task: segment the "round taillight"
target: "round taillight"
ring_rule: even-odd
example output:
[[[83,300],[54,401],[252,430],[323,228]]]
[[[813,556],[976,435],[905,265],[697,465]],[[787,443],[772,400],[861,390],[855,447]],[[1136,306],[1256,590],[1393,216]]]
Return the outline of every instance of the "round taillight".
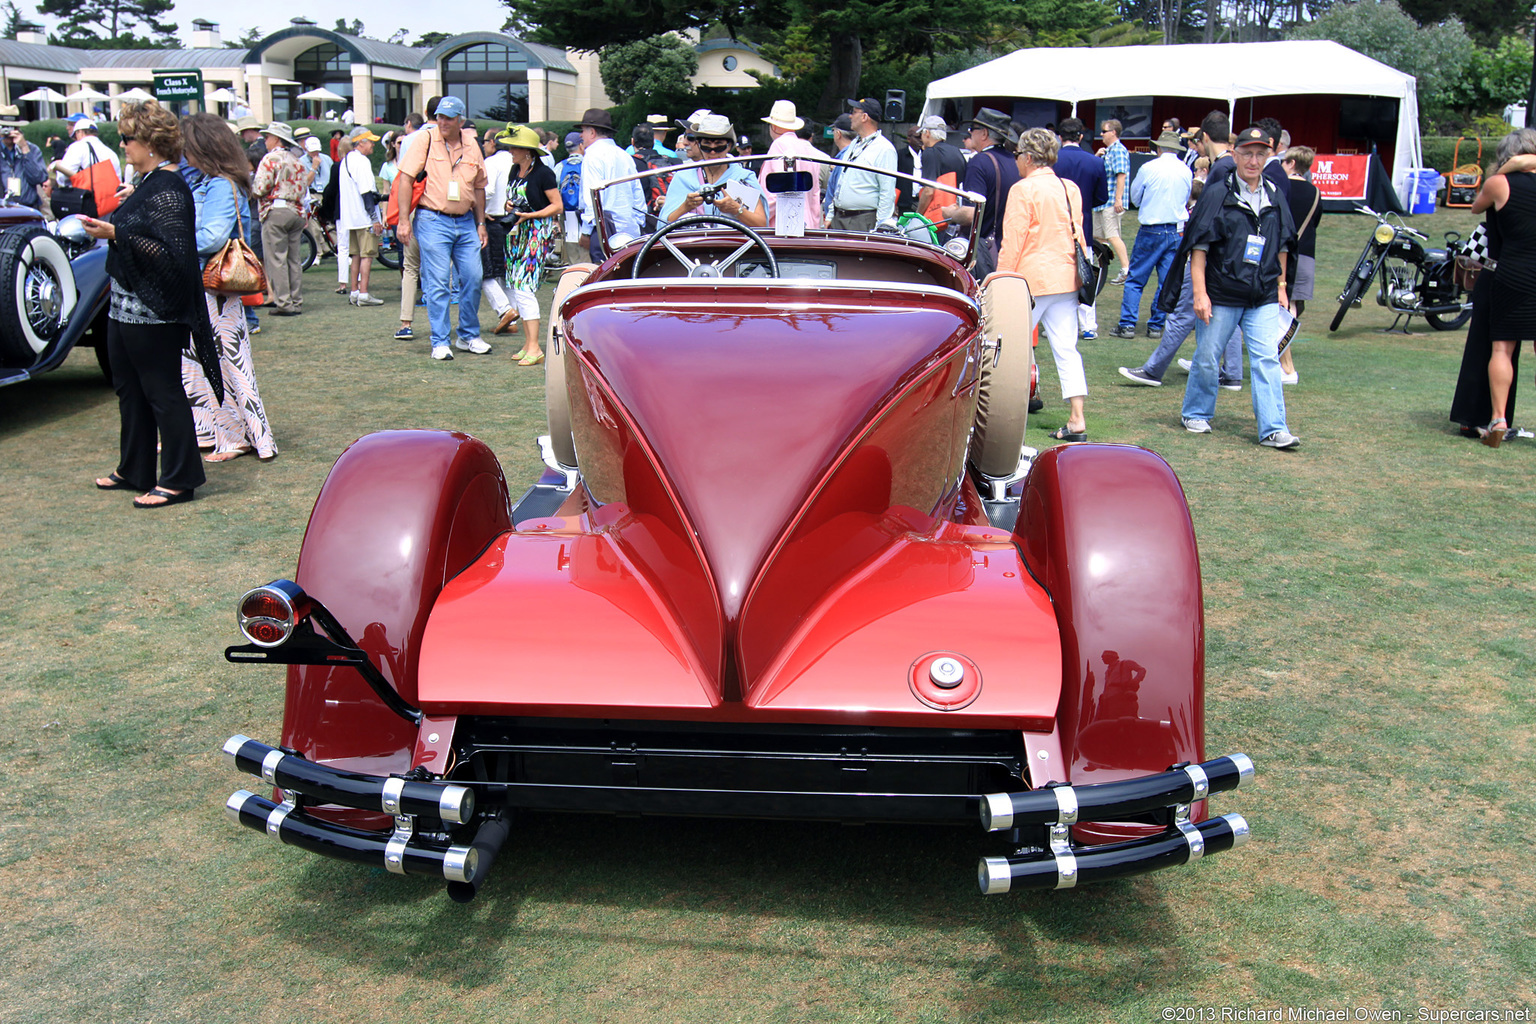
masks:
[[[280,580],[249,592],[240,599],[237,617],[239,628],[243,635],[255,645],[263,647],[274,647],[286,642],[308,611],[308,602],[301,588],[289,581]]]
[[[241,604],[240,615],[249,618],[262,618],[285,619],[291,615],[292,609],[287,600],[270,591],[258,590],[246,595]]]

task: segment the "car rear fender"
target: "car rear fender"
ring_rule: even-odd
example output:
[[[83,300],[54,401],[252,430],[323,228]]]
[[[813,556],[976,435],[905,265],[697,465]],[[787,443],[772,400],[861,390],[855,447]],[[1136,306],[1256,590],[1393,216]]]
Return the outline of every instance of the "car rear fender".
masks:
[[[315,503],[300,554],[295,582],[324,603],[408,704],[418,703],[418,664],[422,636],[430,610],[445,582],[466,566],[511,525],[507,487],[499,464],[487,446],[466,434],[441,431],[388,431],[366,435],[347,449],[333,467]],[[319,763],[345,762],[375,772],[407,771],[417,735],[411,724],[388,709],[353,668],[295,664],[289,670],[282,744]]]
[[[1068,777],[1056,780],[1077,785],[1110,781],[1163,771],[1176,762],[1203,762],[1203,600],[1194,532],[1182,489],[1168,463],[1145,449],[1115,445],[1058,446],[1039,457],[1026,482],[1014,536],[1029,570],[1052,597],[1061,637],[1063,678],[1057,728]]]

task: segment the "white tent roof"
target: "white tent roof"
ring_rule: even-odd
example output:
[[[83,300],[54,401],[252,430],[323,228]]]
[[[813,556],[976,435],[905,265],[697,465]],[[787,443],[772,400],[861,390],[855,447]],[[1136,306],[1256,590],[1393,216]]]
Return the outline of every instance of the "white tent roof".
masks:
[[[941,113],[942,100],[1005,96],[1050,99],[1076,104],[1087,100],[1141,96],[1196,97],[1224,100],[1230,106],[1244,98],[1304,93],[1382,96],[1400,100],[1394,176],[1421,164],[1415,78],[1334,42],[1301,40],[1249,43],[1135,46],[1107,48],[1037,48],[1020,50],[929,84],[926,113]]]

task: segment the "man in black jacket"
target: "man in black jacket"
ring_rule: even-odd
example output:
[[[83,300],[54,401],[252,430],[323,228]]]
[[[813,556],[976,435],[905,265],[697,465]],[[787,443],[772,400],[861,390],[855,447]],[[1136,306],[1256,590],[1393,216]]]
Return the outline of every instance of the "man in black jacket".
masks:
[[[1234,330],[1241,328],[1249,356],[1254,410],[1261,444],[1278,449],[1295,449],[1300,441],[1288,431],[1277,353],[1280,307],[1288,306],[1285,272],[1296,242],[1294,226],[1284,197],[1262,174],[1272,149],[1264,130],[1250,126],[1234,138],[1235,171],[1227,180],[1207,185],[1189,220],[1176,265],[1188,258],[1196,319],[1196,346],[1181,413],[1184,426],[1192,433],[1210,433],[1218,386],[1217,360]]]

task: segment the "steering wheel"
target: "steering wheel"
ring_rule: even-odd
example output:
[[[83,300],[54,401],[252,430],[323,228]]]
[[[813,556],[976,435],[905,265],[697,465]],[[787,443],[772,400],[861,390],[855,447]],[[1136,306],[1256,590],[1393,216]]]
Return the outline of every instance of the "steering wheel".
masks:
[[[658,241],[685,267],[689,278],[716,278],[724,276],[724,272],[734,265],[741,256],[754,247],[759,248],[767,261],[768,277],[776,278],[780,276],[776,258],[763,237],[750,227],[724,216],[706,214],[684,217],[663,227],[649,236],[635,257],[631,276],[636,279],[640,277],[644,260]],[[685,227],[695,227],[702,224],[713,224],[732,229],[747,236],[748,241],[722,261],[706,263],[692,259],[667,239],[670,234]]]

